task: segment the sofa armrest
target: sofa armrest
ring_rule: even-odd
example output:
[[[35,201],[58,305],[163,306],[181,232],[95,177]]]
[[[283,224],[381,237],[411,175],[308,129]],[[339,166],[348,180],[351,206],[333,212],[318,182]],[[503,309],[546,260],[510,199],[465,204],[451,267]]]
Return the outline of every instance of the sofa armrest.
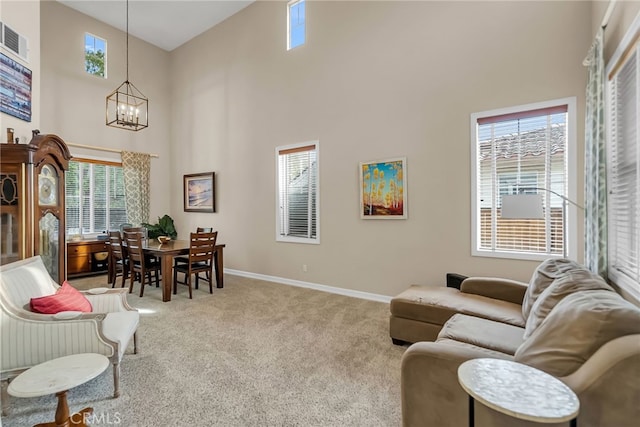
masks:
[[[479,277],[469,277],[462,282],[461,288],[461,292],[483,296],[522,305],[528,285],[527,283],[503,278]]]
[[[126,296],[129,290],[125,289],[110,289],[102,294],[91,294],[90,291],[82,291],[82,294],[89,300],[92,305],[94,313],[106,313],[128,311],[137,311],[128,304]]]
[[[459,384],[457,374],[458,367],[466,360],[483,357],[500,357],[493,354],[489,355],[478,347],[449,344],[445,340],[436,342],[421,342],[411,345],[403,355],[401,366],[401,391],[403,426],[444,426],[467,425],[468,396]],[[504,359],[511,359],[505,353]]]

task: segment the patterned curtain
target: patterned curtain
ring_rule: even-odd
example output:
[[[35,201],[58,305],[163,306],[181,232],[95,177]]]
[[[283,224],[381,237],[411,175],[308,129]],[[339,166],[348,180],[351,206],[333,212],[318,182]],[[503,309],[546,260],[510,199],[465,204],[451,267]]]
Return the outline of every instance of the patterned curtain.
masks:
[[[605,96],[603,47],[604,29],[600,28],[589,53],[583,64],[588,67],[588,81],[586,91],[585,146],[585,264],[593,272],[607,279],[607,196],[606,173],[605,144]]]
[[[149,208],[150,204],[149,200],[150,188],[149,184],[150,174],[150,154],[122,151],[122,165],[124,178],[127,219],[133,226],[139,226],[144,222],[148,222],[149,218]]]

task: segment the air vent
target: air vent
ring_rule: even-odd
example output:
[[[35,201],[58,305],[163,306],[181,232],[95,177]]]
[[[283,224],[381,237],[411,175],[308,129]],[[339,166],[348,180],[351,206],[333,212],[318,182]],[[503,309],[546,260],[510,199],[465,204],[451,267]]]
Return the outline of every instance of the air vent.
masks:
[[[1,36],[0,37],[0,43],[3,47],[19,56],[21,58],[26,61],[28,61],[28,51],[27,44],[28,46],[27,38],[21,35],[9,27],[5,24],[0,23]]]

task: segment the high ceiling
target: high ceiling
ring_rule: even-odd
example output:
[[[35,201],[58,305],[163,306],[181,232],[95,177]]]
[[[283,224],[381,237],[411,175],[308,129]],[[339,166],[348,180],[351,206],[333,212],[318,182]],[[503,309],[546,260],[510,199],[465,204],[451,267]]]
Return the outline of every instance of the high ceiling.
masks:
[[[146,41],[167,51],[171,51],[201,33],[211,28],[255,1],[253,0],[129,0],[129,33],[134,36]],[[126,0],[56,0],[65,5],[121,30],[125,32],[126,24]]]

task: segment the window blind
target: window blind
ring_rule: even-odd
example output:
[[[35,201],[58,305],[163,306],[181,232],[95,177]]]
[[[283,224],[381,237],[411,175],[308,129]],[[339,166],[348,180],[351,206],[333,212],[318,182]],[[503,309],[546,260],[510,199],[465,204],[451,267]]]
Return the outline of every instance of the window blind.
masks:
[[[564,230],[563,199],[542,188],[567,196],[567,127],[568,105],[556,105],[550,107],[477,118],[476,177],[476,216],[478,225],[477,250],[540,254],[562,254],[564,245]],[[511,219],[501,218],[502,196],[507,195],[542,193],[544,219]]]
[[[124,195],[124,184],[122,168],[113,163],[108,162],[84,161],[70,161],[69,169],[65,175],[65,183],[66,225],[68,234],[87,234],[100,233],[107,230],[119,229],[120,224],[127,222]]]
[[[617,67],[611,75],[608,86],[610,107],[608,161],[608,216],[609,276],[615,282],[632,290],[636,295],[640,295],[640,164],[638,121],[639,117],[640,88],[638,84],[640,64],[640,46],[637,42],[621,65]]]
[[[291,237],[305,239],[317,239],[317,213],[318,209],[317,198],[317,146],[313,144],[298,146],[291,148],[278,149],[278,206],[279,210],[278,221],[278,233],[281,238]]]

